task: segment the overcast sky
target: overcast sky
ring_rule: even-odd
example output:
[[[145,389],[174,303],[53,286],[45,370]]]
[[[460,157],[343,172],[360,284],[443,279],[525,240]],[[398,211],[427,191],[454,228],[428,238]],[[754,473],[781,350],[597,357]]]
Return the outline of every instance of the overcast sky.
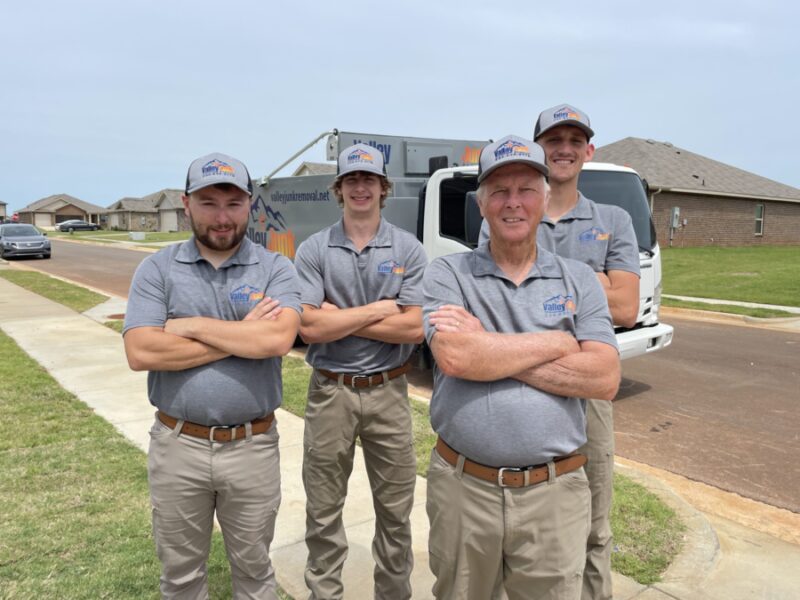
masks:
[[[124,196],[142,196],[166,187],[182,187],[189,161],[214,150],[241,158],[255,177],[266,174],[321,132],[332,129],[381,134],[494,140],[508,133],[530,136],[539,111],[569,101],[591,115],[597,147],[630,136],[662,141],[800,188],[800,32],[800,4],[768,0],[644,2],[640,0],[596,2],[472,1],[296,2],[175,0],[111,2],[107,0],[58,2],[0,0],[0,198],[11,212],[45,196],[63,192],[104,207]],[[324,161],[324,143],[305,154],[305,160]]]

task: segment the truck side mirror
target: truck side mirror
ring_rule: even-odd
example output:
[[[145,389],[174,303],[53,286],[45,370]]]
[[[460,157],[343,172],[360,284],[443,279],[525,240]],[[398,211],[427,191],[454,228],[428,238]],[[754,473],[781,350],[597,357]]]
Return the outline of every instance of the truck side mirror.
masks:
[[[482,218],[477,201],[477,191],[470,191],[465,194],[465,204],[464,208],[465,222],[465,235],[466,241],[470,247],[477,247],[480,235],[480,231],[482,222]]]

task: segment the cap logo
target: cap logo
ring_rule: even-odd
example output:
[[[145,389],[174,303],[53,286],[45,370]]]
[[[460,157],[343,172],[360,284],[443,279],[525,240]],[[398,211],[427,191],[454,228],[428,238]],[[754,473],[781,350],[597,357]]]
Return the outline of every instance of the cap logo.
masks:
[[[351,153],[347,156],[347,160],[348,164],[359,163],[363,162],[370,163],[374,163],[374,159],[371,154],[361,149],[357,149]]]
[[[576,306],[572,295],[566,295],[560,294],[544,301],[543,305],[544,311],[547,316],[564,316],[568,314],[574,314]]]
[[[495,160],[505,159],[511,157],[515,157],[517,156],[530,158],[530,151],[528,146],[514,140],[508,140],[496,148],[494,152]]]
[[[562,120],[572,120],[581,121],[580,116],[570,108],[565,107],[554,113],[553,117],[555,121]]]
[[[205,177],[220,175],[226,176],[235,177],[235,169],[230,165],[217,159],[215,159],[205,164],[202,168],[202,176]]]

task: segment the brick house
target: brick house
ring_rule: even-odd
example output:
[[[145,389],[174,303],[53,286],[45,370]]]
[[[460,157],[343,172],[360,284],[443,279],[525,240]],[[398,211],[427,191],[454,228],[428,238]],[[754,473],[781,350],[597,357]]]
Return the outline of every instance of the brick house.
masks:
[[[660,245],[677,247],[714,245],[723,246],[800,245],[800,190],[688,151],[665,142],[629,137],[597,149],[594,160],[630,166],[648,181],[651,210]]]
[[[56,194],[36,201],[18,211],[19,222],[31,224],[41,228],[50,229],[54,228],[57,224],[67,220],[78,219],[102,225],[106,210],[105,208],[86,202],[66,194]]]
[[[7,203],[2,201],[0,201],[0,221],[4,220],[7,216]]]

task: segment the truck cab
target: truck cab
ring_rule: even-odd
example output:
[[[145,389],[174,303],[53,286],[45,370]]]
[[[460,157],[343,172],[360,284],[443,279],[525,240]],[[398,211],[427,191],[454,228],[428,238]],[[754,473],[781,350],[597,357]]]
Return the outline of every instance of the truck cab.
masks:
[[[608,163],[585,163],[579,181],[579,190],[595,202],[619,206],[631,215],[639,247],[640,269],[640,301],[636,324],[631,328],[615,328],[622,358],[626,359],[662,349],[671,343],[673,334],[672,326],[658,322],[662,287],[660,253],[647,200],[646,185],[633,169]],[[417,235],[422,242],[430,259],[440,256],[477,247],[480,231],[481,219],[475,199],[478,171],[476,166],[442,169],[433,174],[420,192],[418,227]]]

